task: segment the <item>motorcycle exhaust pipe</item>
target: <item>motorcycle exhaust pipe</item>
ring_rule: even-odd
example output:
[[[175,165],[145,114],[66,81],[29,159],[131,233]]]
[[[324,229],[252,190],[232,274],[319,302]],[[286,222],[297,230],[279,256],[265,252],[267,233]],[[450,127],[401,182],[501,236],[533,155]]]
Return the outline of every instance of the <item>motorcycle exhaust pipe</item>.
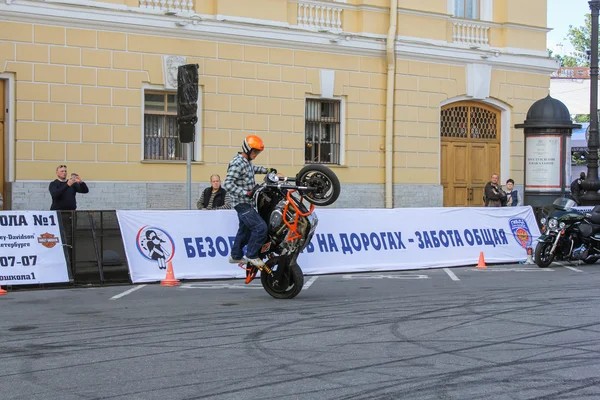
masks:
[[[571,240],[571,246],[568,254],[569,254],[570,257],[573,253],[574,242],[575,241]]]

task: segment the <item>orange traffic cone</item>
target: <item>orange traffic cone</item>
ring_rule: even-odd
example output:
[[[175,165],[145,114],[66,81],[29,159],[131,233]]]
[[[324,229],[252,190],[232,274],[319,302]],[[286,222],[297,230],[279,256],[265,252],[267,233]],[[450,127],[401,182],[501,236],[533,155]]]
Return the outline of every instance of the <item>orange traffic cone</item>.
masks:
[[[180,284],[179,280],[175,279],[174,273],[173,271],[172,262],[169,262],[167,267],[167,271],[165,279],[163,279],[160,283],[161,286],[177,286]]]
[[[487,267],[484,260],[484,253],[482,252],[480,252],[480,255],[478,265],[477,264],[476,268],[487,268]]]
[[[0,285],[0,295],[6,295],[8,292],[7,291],[2,289]]]

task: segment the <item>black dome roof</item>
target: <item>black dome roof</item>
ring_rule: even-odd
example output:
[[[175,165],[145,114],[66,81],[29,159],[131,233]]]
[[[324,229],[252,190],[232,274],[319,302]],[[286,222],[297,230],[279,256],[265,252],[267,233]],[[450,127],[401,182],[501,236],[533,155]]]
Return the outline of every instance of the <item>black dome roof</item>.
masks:
[[[548,96],[535,102],[530,108],[527,114],[527,117],[523,124],[518,124],[514,126],[517,128],[581,128],[581,125],[573,124],[571,120],[569,111],[565,104],[549,95]]]

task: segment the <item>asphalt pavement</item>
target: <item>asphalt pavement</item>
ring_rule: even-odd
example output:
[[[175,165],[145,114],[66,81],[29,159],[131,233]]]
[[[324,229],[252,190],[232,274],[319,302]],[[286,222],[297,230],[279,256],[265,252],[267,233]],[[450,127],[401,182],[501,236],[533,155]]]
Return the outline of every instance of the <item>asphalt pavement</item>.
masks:
[[[240,280],[184,282],[178,287],[162,287],[158,285],[127,285],[91,288],[13,291],[0,299],[0,397],[4,400],[101,400],[282,399],[600,399],[600,265],[554,265],[544,270],[532,265],[514,264],[477,269],[473,267],[315,276],[306,276],[304,290],[293,300],[272,299],[256,280],[247,286]]]

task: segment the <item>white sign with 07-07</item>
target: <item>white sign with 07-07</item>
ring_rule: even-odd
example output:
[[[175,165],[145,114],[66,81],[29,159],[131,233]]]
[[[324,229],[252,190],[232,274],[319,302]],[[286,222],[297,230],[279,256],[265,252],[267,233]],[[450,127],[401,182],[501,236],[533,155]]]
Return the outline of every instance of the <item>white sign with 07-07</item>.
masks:
[[[69,278],[68,270],[60,232],[59,218],[56,211],[0,211],[0,285],[21,285],[68,282]]]

